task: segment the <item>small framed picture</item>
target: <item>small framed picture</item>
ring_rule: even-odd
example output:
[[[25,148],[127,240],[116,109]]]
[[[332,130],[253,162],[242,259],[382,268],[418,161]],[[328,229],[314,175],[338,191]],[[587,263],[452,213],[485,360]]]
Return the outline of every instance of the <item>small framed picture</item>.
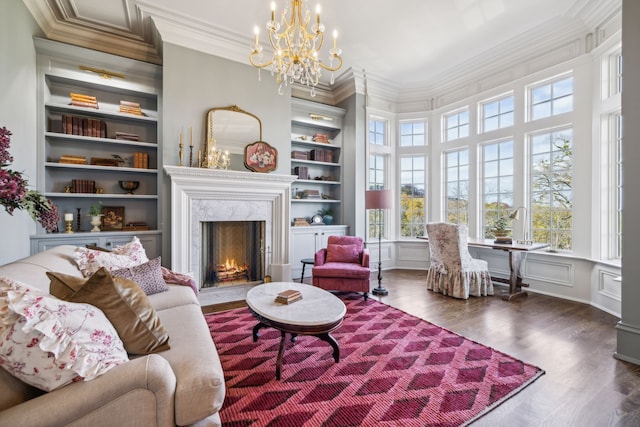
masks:
[[[102,225],[101,227],[102,231],[122,231],[125,223],[124,218],[125,207],[121,206],[102,206]]]
[[[277,168],[277,150],[266,142],[258,141],[246,146],[244,150],[244,159],[245,167],[250,170],[256,172],[271,172]]]

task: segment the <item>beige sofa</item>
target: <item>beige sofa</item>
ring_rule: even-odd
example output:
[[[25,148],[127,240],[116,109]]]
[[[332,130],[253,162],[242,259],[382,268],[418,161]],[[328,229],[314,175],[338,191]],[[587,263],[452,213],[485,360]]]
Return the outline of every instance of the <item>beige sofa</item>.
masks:
[[[0,368],[0,425],[49,426],[169,426],[178,425],[221,426],[218,412],[223,402],[225,394],[224,376],[217,352],[195,294],[189,286],[169,285],[169,291],[148,296],[170,338],[170,350],[134,358],[91,381],[73,383],[51,392],[45,393],[24,383]],[[60,246],[0,267],[0,276],[8,277],[39,288],[48,292],[50,282],[45,272],[49,271],[82,276],[73,259],[74,246]]]

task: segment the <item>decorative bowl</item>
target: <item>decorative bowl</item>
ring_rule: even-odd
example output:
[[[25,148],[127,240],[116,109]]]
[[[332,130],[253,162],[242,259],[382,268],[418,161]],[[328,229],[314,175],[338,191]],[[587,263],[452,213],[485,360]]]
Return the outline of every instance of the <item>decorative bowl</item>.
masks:
[[[119,184],[121,188],[127,192],[127,194],[133,194],[133,190],[134,192],[139,186],[139,181],[119,181]]]

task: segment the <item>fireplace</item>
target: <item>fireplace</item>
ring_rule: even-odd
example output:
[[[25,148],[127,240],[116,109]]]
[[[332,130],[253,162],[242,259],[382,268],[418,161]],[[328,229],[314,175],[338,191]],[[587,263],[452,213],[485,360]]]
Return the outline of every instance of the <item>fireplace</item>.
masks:
[[[202,254],[201,270],[202,274],[201,282],[203,288],[263,283],[265,275],[265,221],[207,221],[201,222]]]
[[[253,280],[242,286],[205,286],[205,274],[202,262],[204,247],[202,234],[203,228],[202,223],[211,222],[239,221],[243,222],[254,221],[262,223],[264,227],[263,243],[257,246],[264,248],[261,260],[263,272],[257,282],[261,282],[265,276],[270,276],[273,281],[291,281],[291,267],[289,259],[290,217],[290,188],[295,176],[270,173],[266,174],[250,172],[169,166],[163,166],[171,181],[171,217],[170,268],[177,272],[188,274],[194,277],[200,288],[199,300],[202,305],[212,304],[243,299],[249,287],[253,285]]]

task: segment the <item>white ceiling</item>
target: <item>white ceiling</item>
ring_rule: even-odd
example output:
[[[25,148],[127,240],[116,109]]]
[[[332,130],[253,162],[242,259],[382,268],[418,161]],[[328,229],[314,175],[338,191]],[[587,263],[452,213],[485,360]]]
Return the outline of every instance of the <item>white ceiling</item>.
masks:
[[[474,58],[501,55],[526,54],[527,50],[542,43],[549,48],[596,31],[599,24],[622,6],[620,0],[321,0],[322,16],[329,38],[335,28],[339,33],[338,43],[343,52],[343,70],[365,70],[368,75],[397,87],[414,86],[433,82],[473,63]],[[46,34],[50,38],[153,62],[161,62],[161,44],[157,33],[164,40],[247,63],[255,24],[260,26],[264,45],[265,24],[270,12],[268,0],[23,0]],[[285,0],[277,0],[278,11],[285,5]],[[307,3],[314,12],[317,0]],[[322,52],[328,58],[327,48]]]

